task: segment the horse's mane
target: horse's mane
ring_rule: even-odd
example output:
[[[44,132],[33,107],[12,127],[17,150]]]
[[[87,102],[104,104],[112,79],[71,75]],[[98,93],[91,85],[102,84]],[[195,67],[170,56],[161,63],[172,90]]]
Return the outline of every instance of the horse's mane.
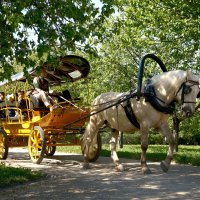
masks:
[[[173,87],[171,86],[181,87],[179,86],[183,83],[182,82],[186,81],[187,76],[187,72],[182,70],[177,70],[173,71],[165,72],[164,73],[154,76],[151,78],[151,84],[155,86],[156,87],[160,86],[161,85],[165,85],[165,87]]]
[[[167,104],[171,103],[174,97],[175,97],[181,86],[187,79],[187,72],[185,71],[179,70],[175,70],[177,71],[173,71],[165,72],[159,75],[154,76],[148,80],[147,81],[144,87],[144,92],[149,93],[149,92],[152,93],[152,91],[157,98],[161,99]]]

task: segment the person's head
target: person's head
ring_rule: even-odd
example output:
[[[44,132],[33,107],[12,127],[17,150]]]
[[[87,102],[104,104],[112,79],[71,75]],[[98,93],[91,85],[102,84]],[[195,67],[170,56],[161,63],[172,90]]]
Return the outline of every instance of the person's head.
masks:
[[[25,97],[25,92],[23,91],[18,91],[18,100],[24,99]]]
[[[5,93],[4,92],[0,92],[0,98],[1,102],[3,100],[5,100]]]
[[[15,95],[13,94],[8,94],[7,97],[8,101],[12,102],[15,101]]]

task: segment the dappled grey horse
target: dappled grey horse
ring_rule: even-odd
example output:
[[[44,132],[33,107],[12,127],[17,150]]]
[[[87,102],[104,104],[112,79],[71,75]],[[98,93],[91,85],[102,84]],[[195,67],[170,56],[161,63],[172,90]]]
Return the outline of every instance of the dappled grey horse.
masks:
[[[160,75],[152,76],[142,87],[142,91],[140,99],[137,99],[135,93],[122,93],[110,92],[99,95],[93,102],[91,116],[88,124],[82,139],[82,152],[84,156],[84,167],[89,167],[89,161],[93,159],[97,150],[97,137],[100,128],[105,124],[111,128],[112,132],[112,137],[110,143],[111,156],[118,170],[123,170],[123,166],[120,162],[116,152],[116,148],[119,132],[129,132],[140,131],[141,135],[141,165],[143,173],[151,173],[146,161],[146,153],[148,145],[149,128],[157,128],[167,139],[169,146],[166,158],[161,163],[161,167],[164,172],[168,171],[173,156],[175,141],[174,136],[168,125],[168,119],[174,110],[174,104],[175,102],[181,105],[182,114],[188,117],[192,115],[195,109],[196,98],[199,92],[199,77],[188,71],[176,70],[174,71],[165,72]]]

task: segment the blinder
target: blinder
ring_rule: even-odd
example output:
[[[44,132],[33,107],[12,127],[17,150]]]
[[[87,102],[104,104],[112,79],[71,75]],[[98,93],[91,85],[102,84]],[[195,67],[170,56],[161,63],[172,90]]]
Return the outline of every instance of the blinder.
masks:
[[[185,81],[182,85],[182,89],[181,100],[182,104],[185,103],[197,103],[195,102],[189,101],[185,101],[184,95],[187,95],[191,93],[192,92],[192,88],[191,87],[195,85],[196,85],[198,84],[194,82],[189,80],[189,81],[186,82],[191,82],[194,84],[192,85],[186,85],[186,83]],[[200,92],[197,97],[198,99],[198,97],[200,94]]]
[[[184,94],[188,94],[192,91],[191,87],[185,84],[183,84],[183,92]]]

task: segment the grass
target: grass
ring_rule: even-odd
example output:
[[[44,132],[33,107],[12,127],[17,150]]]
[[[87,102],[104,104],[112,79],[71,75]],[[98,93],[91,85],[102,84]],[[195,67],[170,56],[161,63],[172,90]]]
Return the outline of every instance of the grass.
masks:
[[[200,166],[200,146],[192,146],[180,145],[179,147],[179,151],[174,154],[174,156],[173,161],[180,164],[190,164],[196,166]],[[168,148],[168,145],[149,145],[149,147],[147,153],[147,160],[152,161],[157,161],[159,162],[165,159]],[[121,150],[120,147],[117,151],[119,158],[128,158],[136,160],[140,159],[141,150],[140,145],[124,145],[124,146]],[[73,146],[71,147],[58,147],[57,150],[60,151],[71,153],[76,153],[81,154],[81,151],[79,146]],[[110,153],[109,146],[104,144],[102,147],[101,156],[110,157]]]
[[[179,148],[178,153],[177,151],[174,155],[173,161],[180,164],[190,164],[196,166],[200,166],[200,147],[198,146],[190,146],[180,145]],[[147,160],[153,161],[157,161],[159,162],[165,159],[167,150],[168,150],[168,145],[150,145],[147,152]],[[125,146],[122,150],[119,150],[119,156],[122,157],[130,158],[139,160],[141,151],[140,149],[140,145],[130,145]]]
[[[17,168],[5,166],[4,164],[0,164],[0,188],[4,188],[8,186],[12,186],[12,185],[25,183],[25,182],[37,180],[43,177],[43,175],[41,173],[30,170],[32,169],[21,168]]]
[[[0,164],[0,188],[13,185],[27,182],[37,180],[43,177],[41,173],[30,170],[32,169],[21,168],[7,167],[3,164]],[[174,158],[173,161],[180,164],[190,164],[196,166],[200,166],[200,146],[187,146],[183,145],[185,146],[179,146],[179,150],[178,152],[174,154]],[[147,153],[147,160],[150,161],[156,161],[160,162],[161,160],[165,159],[167,150],[168,149],[168,145],[149,145],[149,147]],[[140,145],[124,145],[123,149],[118,149],[118,154],[119,158],[128,158],[136,160],[139,160],[141,152]],[[81,150],[80,146],[75,146],[59,147],[58,145],[57,150],[58,151],[70,153],[76,153],[81,154]],[[110,157],[110,154],[109,145],[103,145],[102,147],[101,156]]]

